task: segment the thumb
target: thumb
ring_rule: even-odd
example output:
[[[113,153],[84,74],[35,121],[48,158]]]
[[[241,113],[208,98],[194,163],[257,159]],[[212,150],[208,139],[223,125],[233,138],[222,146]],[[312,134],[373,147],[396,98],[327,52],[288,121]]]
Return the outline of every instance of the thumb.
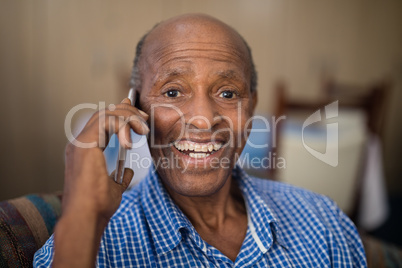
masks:
[[[122,185],[122,190],[123,192],[127,189],[130,184],[134,174],[134,171],[130,168],[125,168],[124,171]]]

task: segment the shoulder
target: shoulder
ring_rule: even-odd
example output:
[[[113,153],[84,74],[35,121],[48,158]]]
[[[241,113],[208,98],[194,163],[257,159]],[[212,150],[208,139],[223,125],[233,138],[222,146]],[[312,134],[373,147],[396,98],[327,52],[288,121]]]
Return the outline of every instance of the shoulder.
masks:
[[[262,200],[266,203],[275,216],[280,218],[283,217],[283,213],[290,212],[294,212],[295,214],[299,214],[305,219],[314,219],[329,223],[337,222],[339,217],[342,213],[334,201],[327,196],[313,192],[309,190],[292,185],[280,182],[252,177],[250,177],[251,181]]]
[[[292,185],[286,183],[253,177],[250,177],[251,181],[255,186],[255,189],[264,197],[268,196],[275,199],[279,201],[282,200],[286,200],[290,199],[295,200],[303,200],[315,204],[317,201],[333,203],[327,196],[313,192],[304,188],[299,187]]]
[[[279,182],[250,177],[251,181],[260,197],[268,207],[271,212],[277,221],[282,232],[290,243],[297,243],[294,241],[310,241],[310,245],[303,244],[306,247],[316,248],[320,241],[326,241],[323,247],[340,252],[346,262],[350,262],[359,267],[366,267],[364,249],[356,227],[354,224],[329,197],[295,186]]]

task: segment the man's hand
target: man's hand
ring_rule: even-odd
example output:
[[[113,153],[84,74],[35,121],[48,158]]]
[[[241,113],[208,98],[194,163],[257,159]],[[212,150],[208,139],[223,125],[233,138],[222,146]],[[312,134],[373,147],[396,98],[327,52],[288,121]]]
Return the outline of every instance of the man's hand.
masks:
[[[93,115],[76,139],[81,143],[98,145],[92,148],[80,148],[73,144],[68,144],[66,150],[65,181],[63,199],[63,213],[55,229],[55,252],[54,265],[70,267],[86,267],[94,265],[102,234],[109,220],[120,204],[122,195],[130,183],[134,172],[130,169],[125,169],[122,184],[118,184],[113,180],[113,176],[108,175],[102,144],[106,144],[112,134],[117,133],[120,144],[126,148],[130,147],[130,129],[133,129],[136,133],[144,135],[149,132],[146,122],[148,115],[130,105],[130,101],[127,97],[123,102],[110,109],[99,111]]]

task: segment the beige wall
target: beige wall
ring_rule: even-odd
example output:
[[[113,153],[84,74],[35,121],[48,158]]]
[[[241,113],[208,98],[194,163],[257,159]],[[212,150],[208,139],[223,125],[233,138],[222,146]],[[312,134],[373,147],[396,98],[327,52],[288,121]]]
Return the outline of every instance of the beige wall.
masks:
[[[162,1],[42,1],[28,1],[0,0],[0,78],[2,97],[0,115],[2,131],[0,159],[0,200],[32,192],[51,191],[62,188],[63,174],[63,151],[67,140],[64,133],[64,120],[67,113],[73,106],[83,102],[97,103],[102,100],[108,103],[118,102],[125,94],[125,82],[130,71],[135,45],[139,38],[157,22],[177,14],[188,12],[208,13],[221,19],[236,28],[251,44],[259,74],[259,97],[258,112],[271,112],[273,105],[272,87],[275,81],[282,78],[290,85],[290,97],[312,99],[318,95],[320,77],[326,71],[343,81],[366,83],[386,75],[396,82],[389,111],[388,126],[385,137],[385,165],[389,188],[395,192],[402,192],[402,184],[399,179],[402,169],[399,163],[402,158],[401,148],[402,126],[400,118],[402,91],[402,1],[391,1],[358,0],[330,1],[263,1],[259,0],[237,1]]]

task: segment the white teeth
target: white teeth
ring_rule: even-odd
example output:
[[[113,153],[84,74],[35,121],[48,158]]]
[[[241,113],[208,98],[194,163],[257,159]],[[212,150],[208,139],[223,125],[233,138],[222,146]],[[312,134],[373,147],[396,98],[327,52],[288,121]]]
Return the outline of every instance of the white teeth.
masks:
[[[194,151],[198,152],[201,151],[202,146],[199,144],[195,144],[194,149]]]
[[[195,158],[204,157],[206,157],[202,155],[210,155],[205,153],[211,153],[214,151],[218,151],[221,147],[222,149],[222,144],[211,143],[207,144],[202,144],[191,142],[181,141],[183,142],[175,142],[174,145],[179,151],[192,151],[195,153],[190,153],[190,156]]]
[[[189,156],[193,158],[204,158],[209,156],[211,154],[199,153],[190,153]]]
[[[209,144],[208,147],[208,151],[211,152],[213,151],[214,147],[212,144]]]
[[[221,144],[214,144],[214,150],[216,150],[216,151],[220,149],[222,146]]]

